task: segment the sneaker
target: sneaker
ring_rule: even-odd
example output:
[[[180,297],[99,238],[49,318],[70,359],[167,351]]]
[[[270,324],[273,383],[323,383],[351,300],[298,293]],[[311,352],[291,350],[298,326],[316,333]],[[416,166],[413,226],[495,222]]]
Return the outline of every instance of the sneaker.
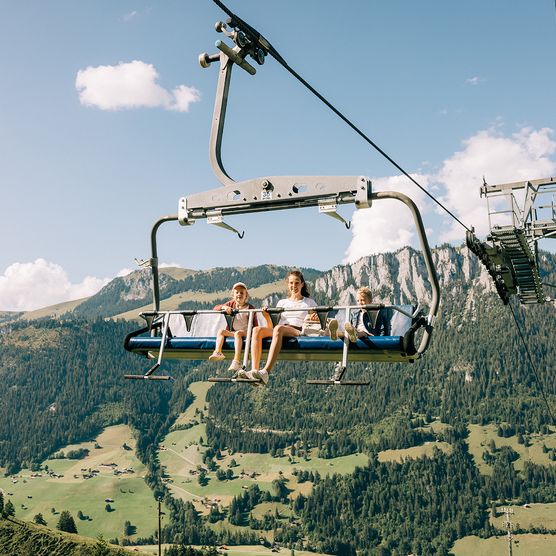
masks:
[[[357,336],[356,330],[351,323],[346,323],[345,326],[345,331],[347,334],[350,342],[354,343],[357,342],[358,337]]]
[[[266,385],[268,383],[269,379],[268,371],[264,369],[260,370],[252,370],[246,373],[247,377],[253,380],[258,380],[262,385]]]
[[[334,341],[338,339],[338,333],[337,335],[338,329],[338,322],[336,319],[332,319],[329,323],[328,327],[329,327],[330,336],[331,340],[335,340]]]
[[[209,356],[208,360],[211,361],[221,361],[225,359],[224,353],[215,351]]]
[[[228,371],[231,371],[236,372],[241,370],[242,369],[242,365],[240,361],[234,359],[228,369]]]

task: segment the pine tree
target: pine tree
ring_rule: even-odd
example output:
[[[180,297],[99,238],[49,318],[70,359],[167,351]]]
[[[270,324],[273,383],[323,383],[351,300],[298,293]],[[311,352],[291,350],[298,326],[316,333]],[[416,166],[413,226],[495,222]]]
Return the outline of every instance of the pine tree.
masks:
[[[43,513],[39,513],[34,516],[33,521],[35,524],[47,526],[47,523],[42,514]]]
[[[3,516],[6,517],[11,516],[15,516],[15,509],[10,499],[9,498],[4,506]]]
[[[61,512],[60,517],[58,521],[57,528],[58,530],[70,533],[77,533],[77,529],[74,520],[69,511],[65,510]]]

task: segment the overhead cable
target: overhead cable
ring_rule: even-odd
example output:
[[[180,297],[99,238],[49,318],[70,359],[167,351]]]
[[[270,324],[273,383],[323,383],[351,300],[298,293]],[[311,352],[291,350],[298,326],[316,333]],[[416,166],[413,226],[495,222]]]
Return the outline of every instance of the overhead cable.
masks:
[[[541,381],[535,366],[532,359],[530,352],[527,345],[519,323],[514,310],[510,302],[507,307],[509,307],[515,323],[524,348],[528,358],[530,365],[535,377],[538,387],[546,405],[548,412],[550,416],[552,425],[556,424],[556,422],[546,395]]]

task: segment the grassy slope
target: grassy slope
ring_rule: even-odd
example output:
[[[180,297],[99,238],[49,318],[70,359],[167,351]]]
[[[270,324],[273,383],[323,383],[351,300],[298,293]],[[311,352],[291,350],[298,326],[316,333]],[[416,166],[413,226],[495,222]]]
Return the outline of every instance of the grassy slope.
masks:
[[[401,462],[406,459],[416,459],[422,457],[433,457],[435,448],[441,450],[448,454],[452,453],[452,447],[449,443],[443,442],[427,442],[421,446],[417,446],[405,449],[391,449],[379,452],[378,458],[380,462],[391,461]]]
[[[204,424],[198,424],[186,430],[173,430],[165,438],[160,448],[159,455],[160,462],[165,468],[165,472],[171,481],[169,485],[175,496],[193,501],[198,509],[203,512],[207,511],[200,501],[204,498],[215,500],[222,505],[228,505],[233,497],[242,493],[244,489],[256,483],[260,488],[270,490],[273,480],[279,478],[281,471],[288,481],[288,486],[292,491],[292,497],[301,492],[307,494],[311,488],[311,483],[298,484],[292,473],[294,469],[318,472],[323,476],[333,473],[347,474],[353,472],[356,466],[364,466],[369,458],[362,453],[333,459],[324,459],[313,456],[307,461],[297,458],[290,463],[287,457],[273,458],[268,454],[243,453],[227,454],[218,463],[222,469],[227,469],[233,458],[238,466],[233,468],[235,478],[231,480],[219,481],[213,472],[208,474],[209,481],[206,486],[199,485],[196,476],[190,473],[202,464],[202,455],[205,450],[199,443],[201,437],[206,438]],[[199,418],[195,414],[195,410],[207,411],[206,394],[211,385],[207,383],[194,383],[189,386],[196,397],[195,401],[186,412],[179,417],[177,423],[184,424]],[[256,479],[248,476],[254,471],[258,473]],[[241,471],[247,473],[245,477],[239,478]]]
[[[544,527],[548,529],[556,529],[556,503],[552,503],[544,504],[540,503],[530,504],[530,507],[516,506],[507,506],[512,508],[514,513],[511,519],[515,529],[527,529]],[[499,514],[495,519],[491,515],[490,522],[498,529],[505,530],[505,514],[501,513],[501,506],[497,507]],[[555,549],[554,552],[556,555],[556,537],[553,537]]]
[[[31,478],[30,470],[22,470],[16,477],[0,478],[0,487],[12,501],[16,510],[16,517],[29,521],[38,513],[42,513],[49,526],[55,528],[61,510],[69,510],[74,518],[79,533],[87,536],[96,537],[100,531],[105,538],[122,537],[124,522],[128,520],[137,527],[137,536],[149,536],[157,526],[157,508],[152,493],[143,480],[145,469],[133,452],[122,448],[124,443],[133,448],[135,443],[128,426],[120,425],[105,430],[96,440],[102,449],[94,449],[94,441],[67,447],[64,451],[84,447],[91,449],[89,456],[81,460],[47,460],[42,463],[57,474],[63,474],[63,478],[52,478],[42,472],[43,477]],[[102,466],[103,463],[116,463],[120,469],[131,467],[135,472],[115,476],[111,467]],[[81,469],[99,469],[99,475],[90,479],[83,479]],[[114,499],[113,512],[105,512],[106,498]],[[76,515],[79,510],[92,520],[79,520]],[[57,514],[50,512],[54,506]]]
[[[5,556],[20,556],[24,555],[43,556],[93,556],[97,551],[98,541],[80,536],[51,530],[46,527],[39,526],[31,523],[15,522],[0,519],[0,555]],[[121,548],[112,547],[111,554],[121,553]],[[138,555],[145,554],[144,552],[133,552]]]
[[[32,320],[47,317],[55,318],[72,311],[79,305],[87,299],[87,297],[73,300],[56,304],[35,310],[26,312],[19,318],[25,320]]]
[[[508,438],[502,438],[497,435],[497,426],[493,424],[483,426],[479,425],[469,425],[469,436],[467,440],[469,446],[470,452],[473,456],[476,464],[482,474],[489,475],[492,473],[492,468],[483,461],[482,456],[483,452],[487,450],[490,444],[491,440],[494,440],[496,447],[509,446],[517,452],[520,456],[514,463],[514,467],[518,470],[523,469],[524,462],[527,461],[543,465],[555,465],[555,462],[551,462],[547,454],[543,453],[542,446],[544,444],[549,448],[556,448],[556,433],[546,434],[548,435],[536,434],[530,436],[531,446],[527,447],[517,442],[517,436],[513,436]]]
[[[507,556],[508,552],[508,544],[506,536],[493,537],[486,539],[481,539],[475,536],[471,536],[457,540],[451,551],[455,556]],[[519,535],[514,535],[513,550],[514,555],[554,556],[556,553],[556,540],[554,536],[539,534],[521,534]]]

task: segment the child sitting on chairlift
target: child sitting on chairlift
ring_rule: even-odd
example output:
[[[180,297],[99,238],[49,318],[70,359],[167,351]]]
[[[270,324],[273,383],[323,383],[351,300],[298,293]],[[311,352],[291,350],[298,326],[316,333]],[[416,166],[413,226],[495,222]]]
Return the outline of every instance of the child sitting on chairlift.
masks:
[[[232,329],[227,328],[219,330],[217,336],[215,350],[209,357],[209,361],[220,361],[225,359],[225,355],[222,353],[225,337],[234,337],[235,350],[234,358],[228,370],[236,372],[242,369],[241,358],[241,352],[243,345],[243,339],[246,335],[248,326],[249,313],[237,313],[234,318],[232,324]],[[242,282],[238,282],[232,286],[232,299],[225,303],[214,307],[214,311],[225,311],[229,316],[236,311],[250,309],[255,309],[255,307],[247,302],[249,296],[246,285]],[[253,327],[257,326],[258,324],[256,315],[253,315]]]
[[[378,311],[376,320],[373,324],[370,314],[364,309],[360,309],[356,311],[352,311],[350,318],[350,322],[346,322],[344,328],[346,334],[351,342],[356,343],[358,338],[362,338],[370,336],[380,336],[387,335],[388,324],[382,311]],[[360,287],[356,293],[356,301],[358,305],[363,306],[368,305],[372,303],[372,294],[370,288],[366,287]]]

